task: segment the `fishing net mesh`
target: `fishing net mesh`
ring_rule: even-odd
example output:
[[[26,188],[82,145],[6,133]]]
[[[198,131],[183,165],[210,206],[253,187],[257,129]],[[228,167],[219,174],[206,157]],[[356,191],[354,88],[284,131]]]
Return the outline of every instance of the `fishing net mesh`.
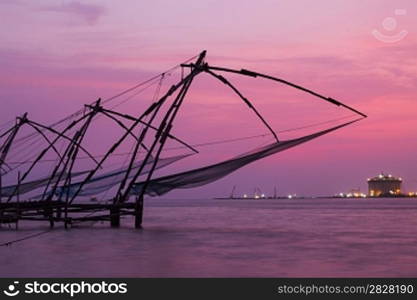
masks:
[[[175,174],[154,179],[149,182],[146,187],[145,194],[152,196],[159,196],[165,194],[174,189],[184,189],[202,186],[213,182],[220,179],[242,167],[258,160],[288,149],[296,146],[326,134],[357,121],[357,119],[313,134],[294,139],[274,143],[258,148],[243,155],[212,165]],[[133,196],[140,194],[145,185],[144,181],[135,185],[131,192]]]

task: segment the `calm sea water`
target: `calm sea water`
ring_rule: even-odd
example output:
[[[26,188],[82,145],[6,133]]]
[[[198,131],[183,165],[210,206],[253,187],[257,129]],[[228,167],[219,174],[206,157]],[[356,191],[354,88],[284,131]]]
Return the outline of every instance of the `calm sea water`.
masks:
[[[362,277],[403,277],[408,276],[417,277],[417,199],[326,199],[280,200],[157,200],[150,199],[145,202],[144,230],[133,230],[133,219],[123,219],[121,229],[112,229],[98,223],[92,227],[84,226],[66,231],[60,228],[34,238],[0,249],[0,277],[36,276],[50,276],[169,277],[253,277],[300,277],[311,276],[326,277],[339,276]],[[44,225],[22,224],[19,231],[4,228],[0,230],[0,242],[27,236],[48,228]]]

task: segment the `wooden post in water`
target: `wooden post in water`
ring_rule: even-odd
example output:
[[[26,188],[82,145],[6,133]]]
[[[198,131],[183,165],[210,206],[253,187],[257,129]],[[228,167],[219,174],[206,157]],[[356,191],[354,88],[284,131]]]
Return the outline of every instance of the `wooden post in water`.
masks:
[[[135,228],[139,229],[142,228],[143,210],[143,194],[136,199],[135,208]]]
[[[56,211],[56,217],[57,219],[61,219],[62,214],[62,210],[61,206],[57,206]]]
[[[110,221],[111,227],[120,227],[120,209],[119,205],[115,204],[117,205],[112,205],[110,208]]]
[[[59,222],[63,219],[61,219],[62,215],[62,209],[60,205],[58,205],[56,209],[56,213],[55,215],[58,222]]]
[[[0,205],[2,201],[2,162],[0,159]],[[0,217],[2,213],[0,210]]]
[[[64,217],[64,225],[65,229],[69,229],[67,228],[72,225],[72,219],[67,217]]]
[[[16,231],[18,228],[19,214],[20,214],[19,210],[20,196],[20,192],[21,176],[20,171],[18,171],[18,175],[17,198],[16,213],[15,211],[16,216],[15,225]]]
[[[69,223],[67,215],[67,213],[65,213],[64,220],[64,228],[67,229],[68,229],[68,225]]]
[[[2,201],[2,175],[1,164],[1,160],[0,163],[0,205]],[[2,222],[3,211],[4,210],[0,209],[0,228],[2,227],[2,223],[1,220]]]
[[[53,208],[51,205],[48,205],[47,210],[48,210],[48,214],[50,226],[50,228],[53,228],[54,227],[54,223]]]

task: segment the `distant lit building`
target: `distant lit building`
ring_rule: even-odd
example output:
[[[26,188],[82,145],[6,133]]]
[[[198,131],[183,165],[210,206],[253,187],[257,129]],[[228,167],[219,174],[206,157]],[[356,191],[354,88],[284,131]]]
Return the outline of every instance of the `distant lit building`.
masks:
[[[368,190],[369,196],[374,197],[386,196],[399,195],[401,194],[401,190],[402,178],[395,177],[390,174],[388,175],[382,173],[375,177],[368,179]]]

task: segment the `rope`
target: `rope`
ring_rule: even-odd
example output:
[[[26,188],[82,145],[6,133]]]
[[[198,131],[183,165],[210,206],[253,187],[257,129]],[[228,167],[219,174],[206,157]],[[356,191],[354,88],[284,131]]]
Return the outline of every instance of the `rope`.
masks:
[[[180,64],[174,67],[137,85],[122,92],[116,95],[104,100],[103,103],[108,102],[129,92],[139,87],[149,83],[147,86],[121,101],[121,102],[110,108],[113,109],[125,103],[155,84],[159,82],[159,90],[162,83],[162,79],[167,75],[169,75],[176,69],[180,67]],[[32,155],[26,160],[23,158],[27,155],[22,155],[25,151],[31,150],[31,145],[32,146],[39,141],[33,138],[37,137],[37,133],[35,132],[30,134],[15,141],[13,150],[17,150],[24,147],[23,151],[17,151],[21,156],[21,160],[24,160],[19,165],[14,167],[13,170],[27,163],[33,162],[33,158],[37,155]],[[56,127],[59,125],[63,124],[63,122],[77,116],[82,113],[84,113],[84,109],[82,109],[75,113],[74,113],[66,118],[51,125],[51,127]],[[72,132],[76,129],[71,129],[67,134]],[[102,116],[103,115],[98,115],[96,120]],[[188,61],[192,60],[194,58],[190,58]],[[31,141],[28,146],[27,142]],[[154,81],[159,78],[161,80]],[[28,151],[30,155],[32,152]],[[13,122],[12,120],[7,123]]]
[[[10,126],[8,126],[16,121],[14,120],[10,120],[5,122],[0,124],[0,128],[2,129],[4,128],[9,129]]]
[[[139,83],[115,95],[103,100],[102,103],[107,103],[134,90],[153,81],[154,80],[168,73],[171,73],[177,69],[181,67],[182,64],[187,63],[195,59],[195,58],[199,56],[197,55],[188,59],[182,63],[178,64],[171,68],[157,75],[156,75],[149,79]],[[64,118],[48,126],[51,127],[55,127],[61,124],[78,116],[83,113],[84,109],[81,109]],[[32,137],[37,136],[37,133],[33,133],[19,139],[14,143],[17,143],[23,141],[29,138],[34,138]],[[94,105],[94,102],[91,102],[90,105]]]
[[[231,143],[241,141],[259,138],[271,136],[271,133],[267,133],[263,134],[255,135],[243,137],[230,139],[226,139],[209,142],[199,143],[190,145],[193,147],[203,147],[221,144]],[[353,115],[347,116],[326,121],[316,123],[298,127],[291,128],[279,131],[276,132],[283,133],[295,131],[314,127],[331,123],[353,117]],[[176,147],[169,147],[164,149],[164,151],[185,149],[185,146],[180,146]],[[122,153],[115,153],[111,156],[124,156],[132,154],[131,152],[124,152]],[[34,161],[25,161],[23,162],[16,161],[8,163],[11,165],[18,164],[30,163]],[[41,160],[38,162],[54,162],[56,159],[46,159],[45,160]],[[77,159],[88,159],[88,156],[81,156]],[[104,155],[97,155],[93,158],[99,158],[104,157]]]
[[[264,133],[266,134],[262,134],[231,139],[227,139],[210,142],[196,144],[190,145],[193,147],[201,147],[214,145],[234,142],[239,141],[246,140],[263,137],[271,136],[273,134],[269,133]],[[353,115],[351,116],[347,116],[322,122],[311,124],[305,126],[297,127],[292,128],[279,131],[276,132],[281,133],[282,133],[300,130],[318,126],[334,122],[353,117]],[[183,146],[178,146],[180,147],[175,147],[167,148],[164,150],[176,150],[186,148]]]
[[[35,234],[29,235],[22,238],[5,242],[0,244],[0,246],[10,246],[15,243],[21,242],[29,239],[34,238],[52,231],[52,229],[47,229],[49,230],[42,231]]]

